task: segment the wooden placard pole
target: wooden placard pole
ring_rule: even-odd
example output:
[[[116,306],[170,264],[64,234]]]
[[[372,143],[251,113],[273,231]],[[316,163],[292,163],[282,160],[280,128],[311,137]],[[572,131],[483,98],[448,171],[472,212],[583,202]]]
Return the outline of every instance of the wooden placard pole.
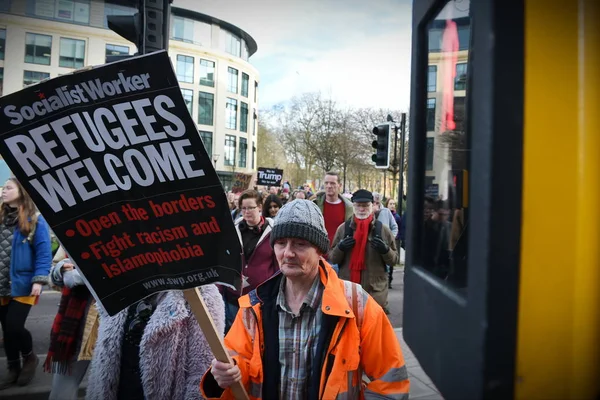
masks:
[[[197,287],[183,291],[185,298],[189,305],[201,328],[214,356],[218,361],[233,364],[233,361],[230,357],[221,337],[215,327],[214,322]],[[236,382],[231,387],[232,393],[237,400],[249,400],[248,394],[241,382]]]

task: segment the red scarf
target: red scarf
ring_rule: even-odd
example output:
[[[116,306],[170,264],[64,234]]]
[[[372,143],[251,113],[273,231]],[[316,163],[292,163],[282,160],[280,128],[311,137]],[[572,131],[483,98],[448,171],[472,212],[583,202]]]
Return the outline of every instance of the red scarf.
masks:
[[[356,229],[354,233],[355,245],[352,251],[350,261],[350,280],[355,283],[361,284],[361,274],[364,269],[366,269],[365,264],[365,254],[370,225],[373,220],[373,213],[368,218],[360,220],[354,217],[354,221],[356,225]]]
[[[66,375],[70,373],[70,367],[72,362],[76,356],[76,352],[80,344],[80,338],[82,331],[82,327],[85,323],[86,311],[91,295],[85,284],[71,288],[63,287],[59,308],[54,321],[51,332],[51,339],[48,353],[44,366],[45,371]]]

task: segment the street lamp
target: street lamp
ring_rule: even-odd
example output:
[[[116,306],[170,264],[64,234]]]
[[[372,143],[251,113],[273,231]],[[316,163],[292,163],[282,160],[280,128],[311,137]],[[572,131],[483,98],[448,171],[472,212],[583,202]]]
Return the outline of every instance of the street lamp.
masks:
[[[213,154],[212,156],[213,164],[216,170],[216,165],[218,160],[220,156],[220,154]]]

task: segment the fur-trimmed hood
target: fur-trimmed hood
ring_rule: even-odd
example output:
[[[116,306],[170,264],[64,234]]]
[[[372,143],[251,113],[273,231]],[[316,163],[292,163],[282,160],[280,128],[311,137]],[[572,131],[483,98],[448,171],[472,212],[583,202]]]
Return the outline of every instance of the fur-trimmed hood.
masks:
[[[171,399],[175,400],[202,399],[199,389],[200,378],[210,366],[213,356],[204,336],[181,291],[168,291],[159,295],[157,307],[148,322],[140,344],[140,369],[145,398],[149,400]],[[116,400],[119,384],[121,361],[121,349],[127,312],[127,308],[113,317],[108,316],[104,310],[100,310],[101,317],[98,337],[89,375],[86,400]],[[224,306],[222,298],[215,285],[207,285],[200,288],[202,296],[220,334],[224,333]]]

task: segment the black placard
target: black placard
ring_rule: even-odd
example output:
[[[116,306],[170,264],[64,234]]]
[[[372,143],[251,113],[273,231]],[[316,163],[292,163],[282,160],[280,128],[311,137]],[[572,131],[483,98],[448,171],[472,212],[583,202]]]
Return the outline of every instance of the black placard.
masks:
[[[163,51],[56,78],[0,98],[0,152],[17,178],[29,193],[72,259],[77,265],[95,296],[110,315],[155,292],[174,289],[180,290],[215,282],[220,282],[241,288],[241,252],[224,191],[185,104],[167,53]]]
[[[272,186],[281,186],[283,175],[283,169],[264,168],[260,167],[257,170],[257,185]]]

